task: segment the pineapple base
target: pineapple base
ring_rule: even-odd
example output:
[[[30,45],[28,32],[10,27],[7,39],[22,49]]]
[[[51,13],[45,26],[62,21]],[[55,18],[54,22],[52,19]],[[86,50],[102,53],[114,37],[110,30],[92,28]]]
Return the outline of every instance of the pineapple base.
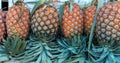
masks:
[[[76,36],[75,36],[71,38],[66,38],[60,37],[62,38],[57,39],[57,41],[61,47],[61,51],[59,52],[61,52],[57,58],[57,59],[56,63],[80,63],[78,62],[83,63],[87,62],[86,59],[86,53],[85,55],[86,49],[86,43],[85,45],[86,41],[86,37]]]
[[[115,42],[105,42],[107,43],[103,42],[99,42],[99,44],[92,44],[92,48],[91,46],[90,50],[88,50],[88,60],[93,63],[119,63],[120,61],[119,62],[120,58],[120,44],[118,44]],[[97,45],[97,46],[96,47],[96,45]]]

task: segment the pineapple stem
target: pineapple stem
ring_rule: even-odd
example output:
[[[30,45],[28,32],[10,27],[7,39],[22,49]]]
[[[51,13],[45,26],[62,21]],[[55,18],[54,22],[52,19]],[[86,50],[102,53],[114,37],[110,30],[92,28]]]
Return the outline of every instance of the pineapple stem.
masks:
[[[69,0],[69,1],[70,10],[69,8],[71,14],[73,6],[73,4],[72,6],[73,2],[72,4],[73,0]]]
[[[46,2],[48,0],[38,0],[38,1],[33,8],[32,13],[31,11],[31,16],[32,16],[38,7]]]
[[[24,1],[25,0],[17,0],[15,4],[16,5],[22,5]],[[12,1],[13,1],[14,0],[12,0]]]
[[[110,0],[112,2],[116,0]]]
[[[12,3],[15,4],[14,1],[15,0],[12,0]]]
[[[98,0],[93,0],[91,4],[92,5],[96,5],[97,1]]]
[[[54,2],[52,1],[54,0],[49,0],[50,3]]]
[[[94,17],[94,22],[92,26],[92,28],[90,34],[88,44],[89,42],[88,47],[88,49],[89,51],[92,43],[94,33],[95,27],[97,22],[96,19],[98,12],[99,8],[103,6],[105,2],[104,0],[98,0],[98,5],[96,11],[96,13]]]

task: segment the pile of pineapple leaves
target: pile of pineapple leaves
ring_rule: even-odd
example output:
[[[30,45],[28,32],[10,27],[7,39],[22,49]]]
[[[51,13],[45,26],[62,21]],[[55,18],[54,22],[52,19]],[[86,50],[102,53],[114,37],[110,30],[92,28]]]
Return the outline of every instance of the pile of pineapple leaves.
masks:
[[[91,31],[89,36],[75,36],[71,38],[65,38],[61,33],[61,31],[59,31],[57,36],[51,39],[46,40],[45,41],[41,39],[34,37],[33,33],[30,34],[28,39],[26,40],[22,40],[18,38],[20,37],[15,37],[15,39],[11,38],[8,38],[3,40],[1,45],[0,46],[0,63],[9,63],[13,62],[18,63],[120,63],[120,44],[116,44],[113,40],[111,43],[99,43],[95,41],[97,40],[92,38],[95,38],[94,33],[95,26],[96,22],[96,19],[97,13],[96,14],[94,18],[94,23],[93,23]],[[62,16],[64,7],[61,5],[59,9],[59,12],[60,16],[59,17],[61,22],[62,20]],[[105,0],[99,0],[100,2],[99,4],[98,2],[98,7],[96,11],[97,12],[102,5],[102,2]],[[36,5],[38,5],[37,3]],[[47,37],[45,38],[47,39]]]

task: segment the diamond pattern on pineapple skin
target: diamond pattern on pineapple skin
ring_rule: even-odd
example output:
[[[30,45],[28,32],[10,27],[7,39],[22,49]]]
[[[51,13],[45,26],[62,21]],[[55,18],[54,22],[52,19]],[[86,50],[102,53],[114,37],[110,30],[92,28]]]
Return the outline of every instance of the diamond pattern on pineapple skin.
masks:
[[[65,37],[70,37],[74,35],[81,34],[82,34],[82,30],[80,31],[79,32],[79,27],[80,29],[84,27],[80,26],[82,27],[78,26],[83,24],[82,21],[83,23],[83,18],[81,9],[77,4],[73,4],[73,9],[71,10],[73,10],[70,14],[69,10],[69,6],[67,5],[65,6],[64,11],[62,25],[63,33]]]
[[[47,7],[45,7],[43,10],[44,5],[42,5],[36,10],[34,15],[38,14],[39,16],[36,16],[37,20],[35,20],[36,23],[40,24],[36,26],[33,26],[35,23],[34,22],[31,22],[32,27],[31,27],[33,31],[34,31],[34,28],[36,28],[36,32],[33,32],[36,35],[36,33],[38,34],[43,34],[43,33],[48,35],[51,35],[51,34],[56,34],[57,30],[56,28],[58,28],[58,24],[57,24],[57,26],[56,26],[56,23],[58,23],[58,13],[54,7],[48,5]],[[32,18],[32,21],[34,21],[35,18]],[[54,32],[52,32],[52,28],[54,30]],[[42,28],[39,30],[39,28]],[[41,19],[40,21],[39,19]],[[38,28],[38,27],[40,27]],[[41,9],[42,9],[42,10]],[[33,16],[34,17],[34,16]],[[38,30],[39,30],[39,31]]]
[[[29,31],[29,12],[28,9],[21,5],[18,5],[18,6],[14,5],[11,9],[8,10],[8,12],[11,12],[11,13],[7,13],[6,20],[8,21],[6,23],[7,24],[7,28],[9,31],[7,31],[8,32],[8,36],[10,36],[11,37],[12,36],[12,37],[16,35],[19,35],[20,38],[22,39],[25,39],[27,36],[29,32],[28,31]],[[13,27],[17,27],[13,29]],[[12,11],[12,12],[11,11]],[[19,12],[18,12],[19,11]],[[22,13],[22,14],[21,13]],[[10,18],[11,17],[11,18]],[[13,31],[13,32],[12,31]],[[11,33],[12,32],[12,33]]]
[[[102,13],[101,15],[106,14],[107,14],[108,17],[104,18],[102,22],[100,19],[100,18],[104,16],[97,15],[97,20],[96,31],[96,35],[98,40],[104,42],[111,42],[109,41],[113,40],[117,41],[115,42],[120,41],[120,28],[119,30],[120,26],[120,12],[119,7],[120,9],[120,4],[116,2],[112,2],[114,3],[107,4],[100,9],[99,14]],[[105,28],[104,26],[103,28],[101,24],[106,24]],[[103,34],[102,29],[106,30],[105,31]],[[100,35],[104,35],[104,37],[102,36]]]
[[[86,8],[84,12],[84,32],[87,36],[90,32],[91,28],[94,21],[94,16],[96,12],[96,6],[90,6]],[[99,19],[102,21],[104,19],[102,18],[96,18]],[[102,16],[102,13],[97,14],[101,16]]]

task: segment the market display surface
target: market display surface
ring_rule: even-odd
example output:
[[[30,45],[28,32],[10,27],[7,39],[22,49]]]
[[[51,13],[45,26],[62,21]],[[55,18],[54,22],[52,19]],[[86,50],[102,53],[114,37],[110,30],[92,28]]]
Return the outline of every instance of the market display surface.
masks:
[[[113,1],[107,0],[94,0],[90,3],[83,1],[83,2],[87,4],[81,4],[82,0],[76,2],[72,0],[69,0],[58,6],[57,4],[61,3],[60,1],[46,0],[38,0],[35,5],[31,12],[29,11],[32,9],[28,9],[25,5],[24,0],[17,0],[11,8],[9,8],[7,12],[0,10],[0,63],[120,63],[120,0],[116,1],[112,0]]]

